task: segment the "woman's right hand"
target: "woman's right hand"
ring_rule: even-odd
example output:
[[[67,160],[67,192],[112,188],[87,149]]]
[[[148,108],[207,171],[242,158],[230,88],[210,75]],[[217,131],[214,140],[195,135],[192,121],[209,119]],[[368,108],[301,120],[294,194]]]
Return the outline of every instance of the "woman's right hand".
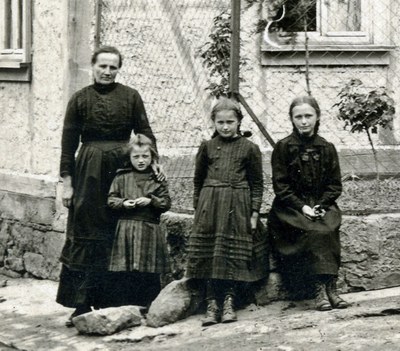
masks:
[[[319,216],[315,213],[314,209],[307,205],[304,205],[302,208],[302,212],[305,217],[310,220],[314,220]]]
[[[74,190],[72,186],[72,178],[69,176],[67,176],[63,178],[63,187],[62,198],[62,202],[65,207],[70,208],[72,205],[72,201],[74,193]]]

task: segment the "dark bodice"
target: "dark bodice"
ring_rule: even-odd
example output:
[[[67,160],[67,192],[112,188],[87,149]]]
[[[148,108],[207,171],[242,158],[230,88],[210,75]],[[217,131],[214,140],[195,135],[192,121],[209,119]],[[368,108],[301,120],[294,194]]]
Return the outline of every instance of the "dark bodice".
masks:
[[[129,140],[132,130],[136,133],[141,133],[146,135],[155,142],[154,136],[149,125],[145,109],[140,95],[136,90],[118,83],[114,83],[107,86],[96,84],[86,87],[74,94],[69,101],[64,122],[62,141],[62,151],[60,169],[61,176],[68,175],[72,175],[74,170],[74,158],[79,142],[100,141],[125,141]]]
[[[233,188],[241,188],[246,187],[250,189],[252,200],[252,209],[258,211],[261,205],[263,189],[263,179],[261,153],[257,145],[242,137],[231,139],[226,139],[219,136],[205,142],[200,147],[196,159],[196,167],[194,181],[194,206],[196,206],[201,189],[205,186],[230,186]]]
[[[325,207],[332,205],[341,193],[342,188],[339,161],[335,147],[324,139],[317,135],[311,138],[302,138],[294,132],[288,137],[278,142],[273,152],[272,157],[273,184],[277,203],[283,205],[293,207],[299,210],[306,204],[312,207],[316,205],[321,205]]]

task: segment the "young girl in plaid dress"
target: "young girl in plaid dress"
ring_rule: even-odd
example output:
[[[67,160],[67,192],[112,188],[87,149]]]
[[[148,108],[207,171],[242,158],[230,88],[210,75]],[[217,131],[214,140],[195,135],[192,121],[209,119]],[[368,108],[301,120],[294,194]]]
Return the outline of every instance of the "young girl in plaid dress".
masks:
[[[259,217],[263,191],[263,180],[261,154],[258,146],[241,136],[239,127],[243,117],[237,102],[222,97],[213,108],[211,117],[216,130],[215,137],[202,143],[197,153],[194,180],[194,200],[195,216],[193,229],[190,237],[186,277],[201,279],[206,282],[207,290],[206,294],[207,310],[203,323],[204,326],[215,324],[221,321],[225,323],[232,322],[237,319],[234,309],[235,291],[238,282],[253,282],[265,277],[268,264],[267,260],[266,239]]]
[[[109,270],[122,273],[117,286],[118,302],[113,304],[117,305],[130,304],[147,305],[157,296],[160,290],[160,275],[170,271],[165,233],[160,226],[160,215],[170,208],[171,202],[166,181],[158,182],[151,168],[152,163],[158,159],[158,155],[153,147],[150,139],[141,134],[137,134],[129,144],[131,167],[118,171],[109,191],[108,205],[115,210],[119,217],[112,249]],[[122,280],[126,286],[120,286]]]

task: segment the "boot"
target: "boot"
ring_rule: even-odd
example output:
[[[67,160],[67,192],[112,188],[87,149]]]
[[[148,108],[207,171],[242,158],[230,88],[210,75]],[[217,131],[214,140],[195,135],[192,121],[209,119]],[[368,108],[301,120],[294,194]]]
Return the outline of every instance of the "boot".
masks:
[[[215,299],[211,299],[207,301],[207,310],[204,318],[202,321],[202,326],[208,326],[216,324],[219,322],[219,309],[217,303]]]
[[[321,281],[317,281],[316,284],[316,289],[315,306],[316,310],[321,311],[327,311],[332,310],[332,307],[329,301],[329,300],[326,289],[326,285],[325,283]]]
[[[338,278],[334,277],[327,282],[326,287],[327,294],[330,302],[333,308],[342,309],[349,307],[349,304],[338,295],[336,283],[337,283],[337,279]]]
[[[73,318],[78,316],[92,311],[92,310],[89,306],[83,305],[79,305],[81,306],[78,306],[65,323],[65,326],[69,328],[74,326],[73,319]]]
[[[226,295],[224,301],[223,305],[223,309],[221,321],[223,323],[228,323],[237,321],[237,316],[234,310],[234,299],[233,295]]]

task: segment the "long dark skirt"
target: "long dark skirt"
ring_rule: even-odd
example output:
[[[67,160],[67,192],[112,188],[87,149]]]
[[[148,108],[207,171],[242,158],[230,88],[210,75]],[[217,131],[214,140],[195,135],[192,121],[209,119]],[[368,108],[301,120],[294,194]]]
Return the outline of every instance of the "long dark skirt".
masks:
[[[333,205],[327,211],[325,215],[322,219],[313,221],[309,220],[301,213],[291,208],[285,207],[273,206],[270,212],[268,225],[271,236],[273,250],[280,270],[300,275],[304,273],[311,275],[337,275],[340,264],[340,241],[339,230],[341,222],[341,212],[337,206]]]
[[[107,205],[108,192],[112,181],[118,168],[122,168],[127,159],[126,148],[126,142],[89,142],[82,145],[77,158],[73,181],[74,191],[73,204],[69,211],[66,241],[60,259],[64,266],[63,268],[64,274],[61,274],[57,301],[67,307],[75,307],[78,301],[83,303],[85,299],[82,293],[90,291],[100,291],[101,289],[92,289],[93,285],[100,286],[104,280],[102,272],[106,272],[108,268],[112,244],[117,220]],[[86,300],[93,300],[93,296],[88,296]],[[88,285],[92,288],[87,289]]]
[[[251,211],[251,205],[249,189],[225,187],[204,187],[201,192],[195,216],[193,230],[189,240],[189,250],[186,276],[190,278],[205,279],[217,279],[253,282],[263,278],[267,275],[268,267],[268,252],[266,231],[260,221],[257,233],[252,233],[250,223]]]

